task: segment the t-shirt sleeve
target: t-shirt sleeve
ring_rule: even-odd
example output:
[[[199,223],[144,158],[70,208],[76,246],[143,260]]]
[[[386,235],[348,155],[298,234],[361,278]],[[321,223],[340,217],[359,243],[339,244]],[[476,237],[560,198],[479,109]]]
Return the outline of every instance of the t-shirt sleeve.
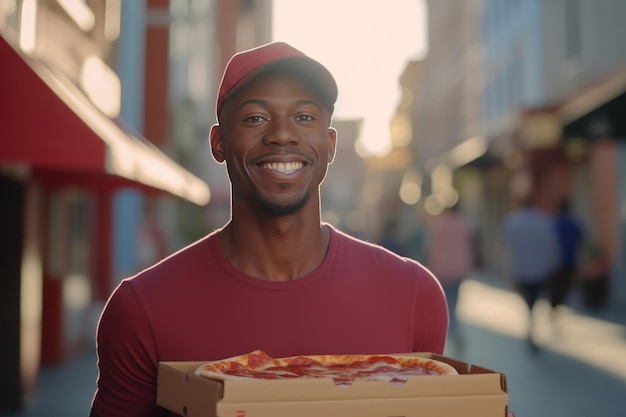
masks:
[[[413,351],[418,352],[431,352],[439,354],[443,353],[445,345],[448,327],[448,310],[446,298],[442,288],[438,281],[431,273],[424,269],[420,269],[417,274],[415,303],[414,307],[413,324],[414,344]]]
[[[99,417],[149,417],[166,416],[166,411],[156,405],[157,354],[150,324],[137,294],[129,282],[122,282],[110,298],[106,305],[99,321],[97,333],[98,375],[97,388],[92,407]]]

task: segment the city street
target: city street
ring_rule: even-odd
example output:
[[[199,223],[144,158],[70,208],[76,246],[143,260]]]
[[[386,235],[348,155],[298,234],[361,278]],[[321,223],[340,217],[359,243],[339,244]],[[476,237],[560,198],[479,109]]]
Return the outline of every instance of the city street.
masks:
[[[463,285],[459,304],[460,316],[466,336],[464,350],[460,353],[451,346],[446,349],[446,354],[505,373],[507,377],[510,407],[517,417],[578,417],[621,416],[626,415],[626,311],[616,306],[594,314],[583,309],[561,308],[555,322],[551,320],[549,304],[543,299],[536,307],[537,340],[541,348],[537,354],[532,353],[526,341],[527,317],[525,304],[514,292],[484,280],[468,280]],[[574,292],[572,305],[579,304]]]
[[[626,316],[623,306],[612,306],[606,310],[595,313],[579,308],[563,308],[553,323],[548,306],[543,300],[537,307],[538,330],[537,339],[542,348],[535,354],[531,352],[525,340],[526,314],[521,299],[500,283],[495,283],[483,277],[465,281],[462,287],[459,308],[465,339],[463,349],[459,350],[451,344],[446,350],[447,355],[503,372],[507,375],[511,409],[519,417],[610,417],[626,415]],[[90,350],[62,366],[42,369],[38,394],[32,401],[30,409],[13,417],[86,417],[95,385],[96,372],[94,351]],[[576,296],[572,303],[576,306]]]

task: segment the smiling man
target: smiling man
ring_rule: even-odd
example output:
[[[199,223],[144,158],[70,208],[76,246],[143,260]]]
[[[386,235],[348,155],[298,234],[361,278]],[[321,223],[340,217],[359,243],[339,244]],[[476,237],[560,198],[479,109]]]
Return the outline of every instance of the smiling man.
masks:
[[[231,184],[231,220],[223,227],[120,284],[110,298],[99,321],[97,340],[99,377],[90,416],[165,416],[169,413],[156,405],[157,371],[159,361],[211,361],[262,350],[275,357],[310,354],[373,354],[418,351],[443,352],[448,322],[446,302],[438,281],[419,263],[354,238],[321,221],[320,187],[335,153],[337,134],[331,125],[338,85],[325,67],[286,43],[273,43],[234,55],[224,73],[215,107],[219,123],[211,128],[210,141],[213,158],[226,166]]]

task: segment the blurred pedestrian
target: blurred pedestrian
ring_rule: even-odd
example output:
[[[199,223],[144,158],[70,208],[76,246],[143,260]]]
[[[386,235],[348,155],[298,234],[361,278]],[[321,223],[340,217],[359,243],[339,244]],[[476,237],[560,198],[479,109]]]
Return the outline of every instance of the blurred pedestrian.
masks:
[[[554,222],[555,229],[558,237],[560,252],[560,261],[557,269],[551,280],[550,287],[550,301],[552,308],[552,312],[556,313],[557,307],[564,304],[567,296],[571,288],[579,260],[579,255],[584,236],[583,228],[581,222],[571,213],[569,201],[566,199],[561,202],[558,212],[555,217]]]
[[[559,264],[559,253],[558,238],[554,227],[553,220],[549,215],[534,206],[530,198],[526,198],[522,201],[521,205],[505,217],[502,228],[504,243],[514,284],[528,307],[528,330],[527,339],[533,354],[539,350],[534,338],[534,327],[533,308]]]
[[[474,269],[474,258],[473,233],[468,221],[459,213],[458,204],[448,208],[430,222],[427,235],[427,266],[440,281],[447,298],[450,321],[448,334],[450,339],[456,346],[457,350],[461,351],[463,347],[463,337],[459,327],[457,312],[457,307],[461,285],[463,281]]]

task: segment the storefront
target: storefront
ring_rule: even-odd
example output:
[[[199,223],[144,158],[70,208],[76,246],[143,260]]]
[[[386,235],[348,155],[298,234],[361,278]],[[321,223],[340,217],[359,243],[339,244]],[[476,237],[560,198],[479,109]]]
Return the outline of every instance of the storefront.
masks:
[[[3,343],[0,349],[0,359],[3,376],[0,388],[0,411],[19,408],[25,396],[34,386],[40,363],[59,363],[93,339],[93,322],[113,285],[111,270],[112,201],[117,190],[133,187],[146,194],[167,194],[201,205],[207,204],[210,196],[207,184],[181,167],[139,135],[129,131],[120,121],[106,116],[72,83],[43,63],[23,53],[6,39],[0,36],[0,185],[0,284]]]
[[[622,67],[614,70],[568,97],[557,110],[563,122],[563,146],[567,153],[582,156],[582,171],[571,177],[572,182],[577,185],[577,189],[587,191],[577,195],[580,205],[586,205],[590,220],[589,236],[604,258],[608,271],[607,300],[623,304],[626,299],[626,169],[626,68]]]

